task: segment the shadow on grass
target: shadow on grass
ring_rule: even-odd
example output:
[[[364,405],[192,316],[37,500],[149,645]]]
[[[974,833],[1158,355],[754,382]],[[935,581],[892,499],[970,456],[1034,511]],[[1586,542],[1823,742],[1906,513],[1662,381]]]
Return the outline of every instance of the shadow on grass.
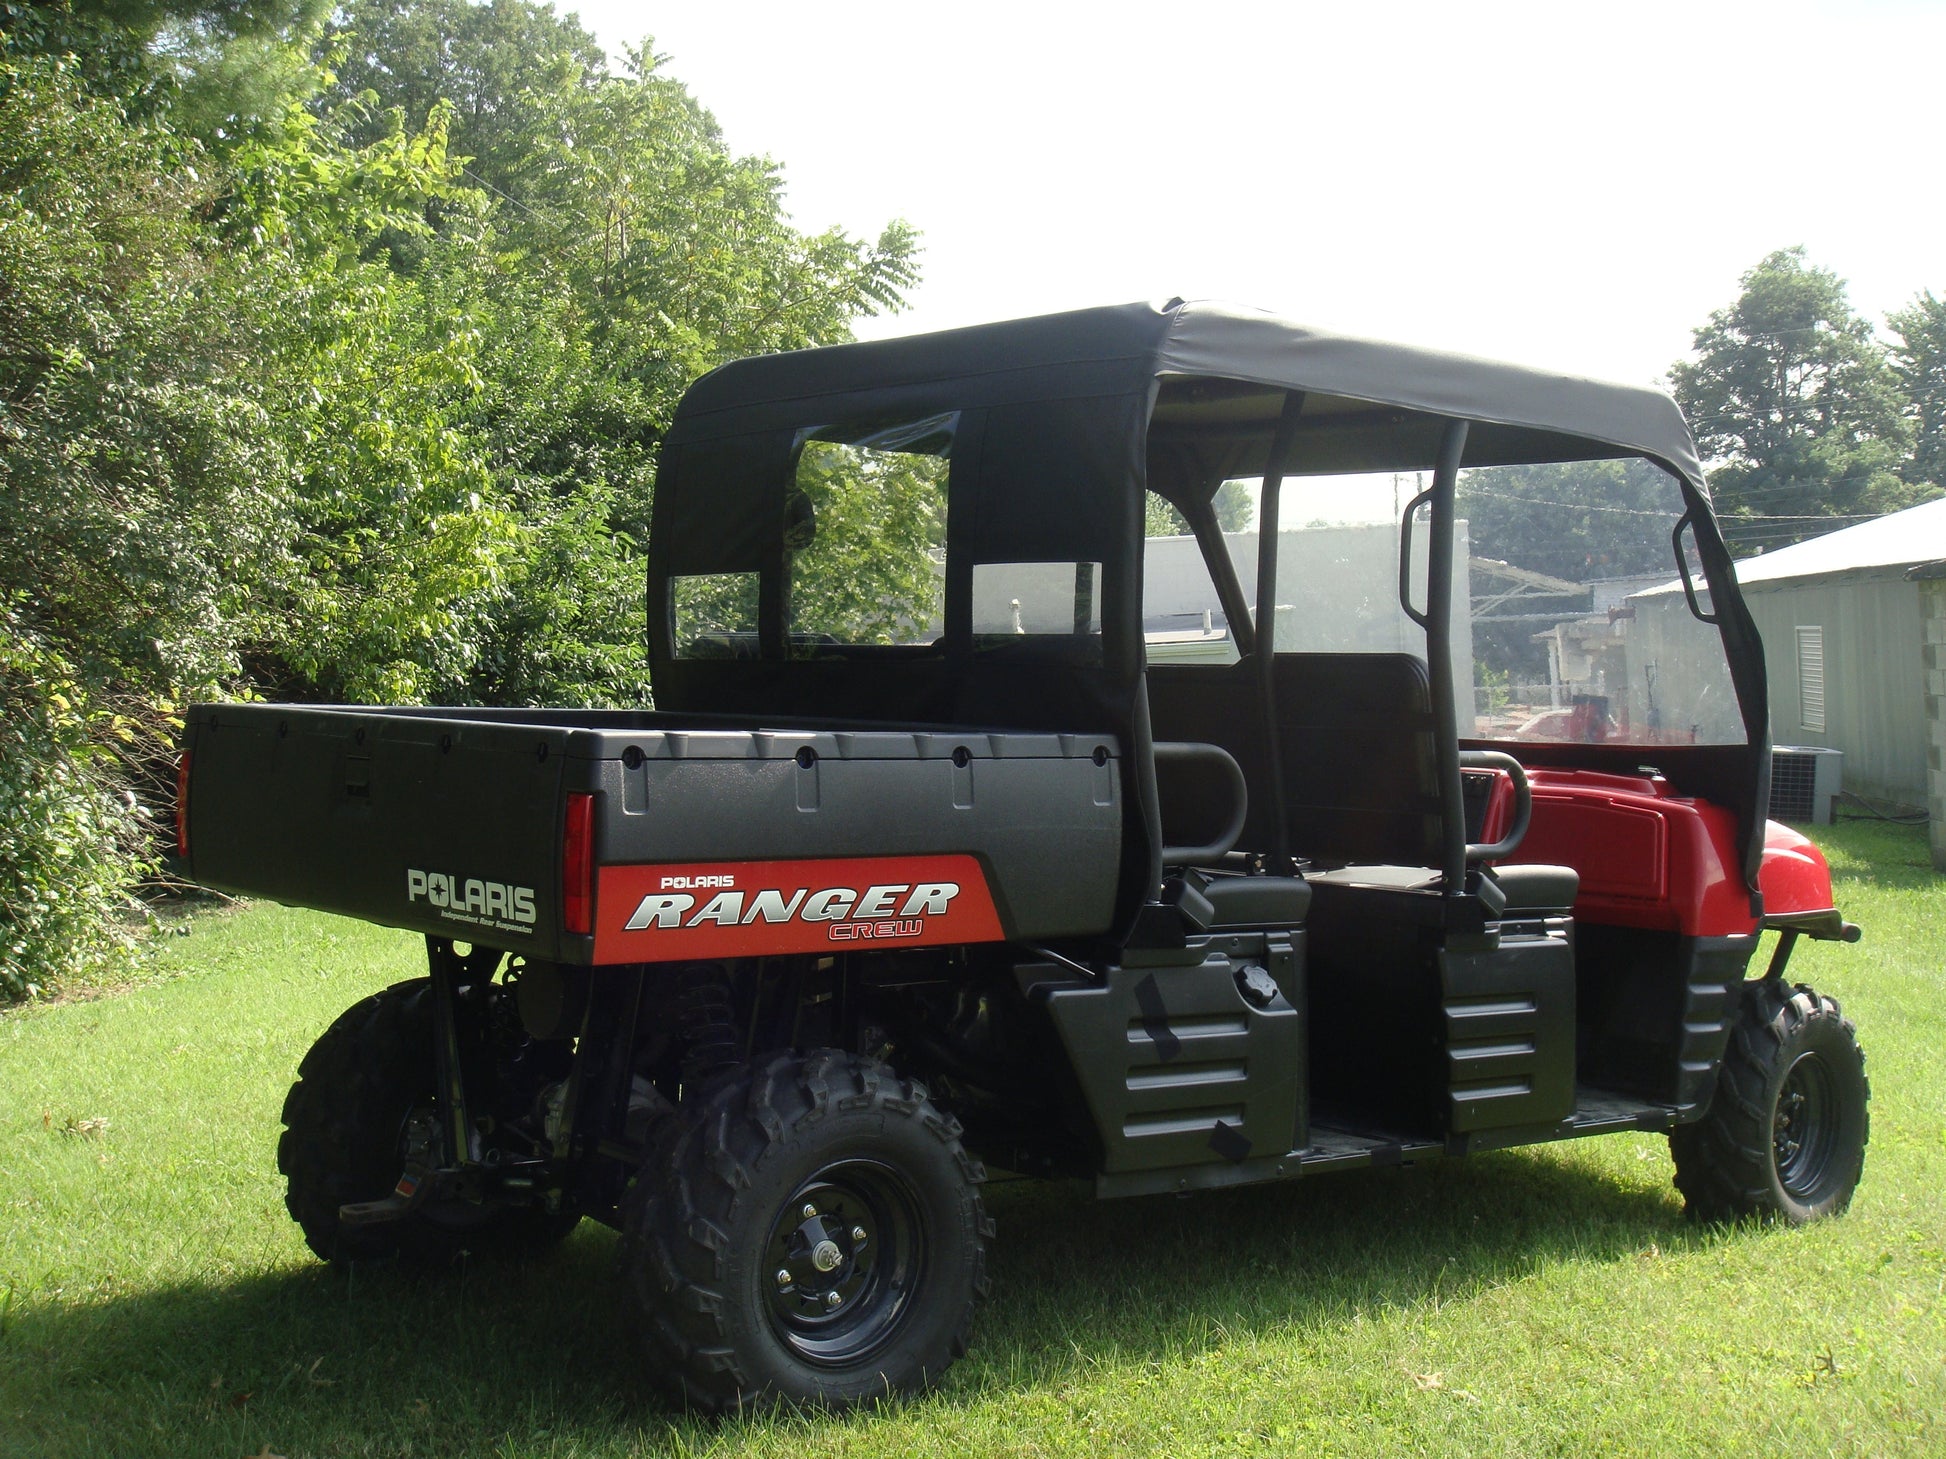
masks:
[[[0,1338],[0,1422],[36,1454],[256,1452],[267,1441],[278,1453],[521,1453],[662,1450],[673,1441],[734,1443],[740,1419],[715,1429],[662,1407],[650,1395],[619,1307],[612,1235],[586,1225],[557,1254],[521,1269],[467,1263],[427,1277],[382,1268],[343,1274],[315,1265],[209,1278],[125,1297],[28,1299]],[[1561,1261],[1600,1263],[1713,1238],[1686,1225],[1673,1198],[1546,1155],[1499,1154],[1434,1165],[1198,1196],[1097,1203],[1082,1185],[999,1185],[988,1200],[999,1225],[992,1297],[976,1326],[974,1355],[948,1380],[941,1402],[974,1403],[1058,1381],[1080,1363],[1178,1357],[1251,1332],[1303,1326],[1325,1332],[1359,1312],[1402,1310],[1452,1300]]]

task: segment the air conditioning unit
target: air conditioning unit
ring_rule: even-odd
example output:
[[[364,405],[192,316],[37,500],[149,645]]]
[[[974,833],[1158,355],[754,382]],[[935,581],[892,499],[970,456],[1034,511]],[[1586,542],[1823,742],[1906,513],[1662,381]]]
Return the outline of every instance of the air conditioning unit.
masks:
[[[1843,752],[1832,748],[1776,746],[1772,751],[1769,817],[1777,821],[1819,824],[1831,824],[1833,799],[1841,791]]]

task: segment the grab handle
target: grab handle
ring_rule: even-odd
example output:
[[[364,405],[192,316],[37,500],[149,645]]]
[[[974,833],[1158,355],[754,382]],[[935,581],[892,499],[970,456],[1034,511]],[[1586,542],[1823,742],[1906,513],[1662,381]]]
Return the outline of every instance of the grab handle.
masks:
[[[1672,534],[1672,542],[1684,592],[1692,615],[1701,622],[1714,625],[1720,621],[1716,612],[1706,613],[1702,610],[1682,540],[1685,531],[1691,531],[1693,537],[1693,516],[1686,513],[1678,522]]]
[[[1513,756],[1502,752],[1485,750],[1462,750],[1459,757],[1462,768],[1493,769],[1504,770],[1509,776],[1515,789],[1515,811],[1512,825],[1499,841],[1492,843],[1469,843],[1465,849],[1466,861],[1471,862],[1499,859],[1511,854],[1521,842],[1530,825],[1532,810],[1531,792],[1524,768]]]
[[[1161,859],[1164,864],[1182,865],[1219,860],[1234,848],[1243,831],[1248,811],[1247,785],[1238,762],[1220,746],[1201,742],[1159,742],[1152,745],[1155,761],[1200,762],[1215,766],[1224,772],[1233,795],[1234,807],[1231,820],[1215,841],[1199,846],[1162,846]]]
[[[1412,605],[1410,586],[1411,550],[1413,532],[1413,520],[1419,508],[1431,502],[1434,490],[1429,488],[1417,495],[1405,507],[1400,530],[1399,567],[1399,600],[1403,612],[1423,629],[1430,628],[1428,616]]]

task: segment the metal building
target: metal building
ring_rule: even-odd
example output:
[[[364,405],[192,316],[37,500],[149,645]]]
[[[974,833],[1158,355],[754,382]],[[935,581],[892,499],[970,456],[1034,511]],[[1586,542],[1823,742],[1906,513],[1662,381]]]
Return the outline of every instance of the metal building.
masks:
[[[1941,499],[1737,563],[1742,592],[1765,644],[1770,692],[1770,725],[1773,744],[1831,747],[1842,751],[1844,789],[1899,805],[1930,810],[1935,862],[1946,868],[1946,608],[1946,499]]]

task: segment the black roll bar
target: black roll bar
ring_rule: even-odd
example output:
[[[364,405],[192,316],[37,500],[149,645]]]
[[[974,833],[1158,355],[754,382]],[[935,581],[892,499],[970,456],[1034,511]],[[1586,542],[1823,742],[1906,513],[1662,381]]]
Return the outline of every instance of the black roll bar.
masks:
[[[1254,641],[1261,721],[1265,739],[1266,770],[1273,811],[1271,820],[1274,838],[1268,868],[1276,875],[1290,875],[1294,866],[1290,852],[1289,817],[1285,800],[1275,693],[1276,570],[1280,496],[1285,460],[1291,449],[1306,396],[1301,390],[1286,393],[1269,452],[1258,505],[1258,555]]]
[[[1446,897],[1464,897],[1468,855],[1451,649],[1456,482],[1468,435],[1468,422],[1454,419],[1443,430],[1431,489],[1431,517],[1428,550],[1428,583],[1425,622],[1441,822],[1440,865]]]

